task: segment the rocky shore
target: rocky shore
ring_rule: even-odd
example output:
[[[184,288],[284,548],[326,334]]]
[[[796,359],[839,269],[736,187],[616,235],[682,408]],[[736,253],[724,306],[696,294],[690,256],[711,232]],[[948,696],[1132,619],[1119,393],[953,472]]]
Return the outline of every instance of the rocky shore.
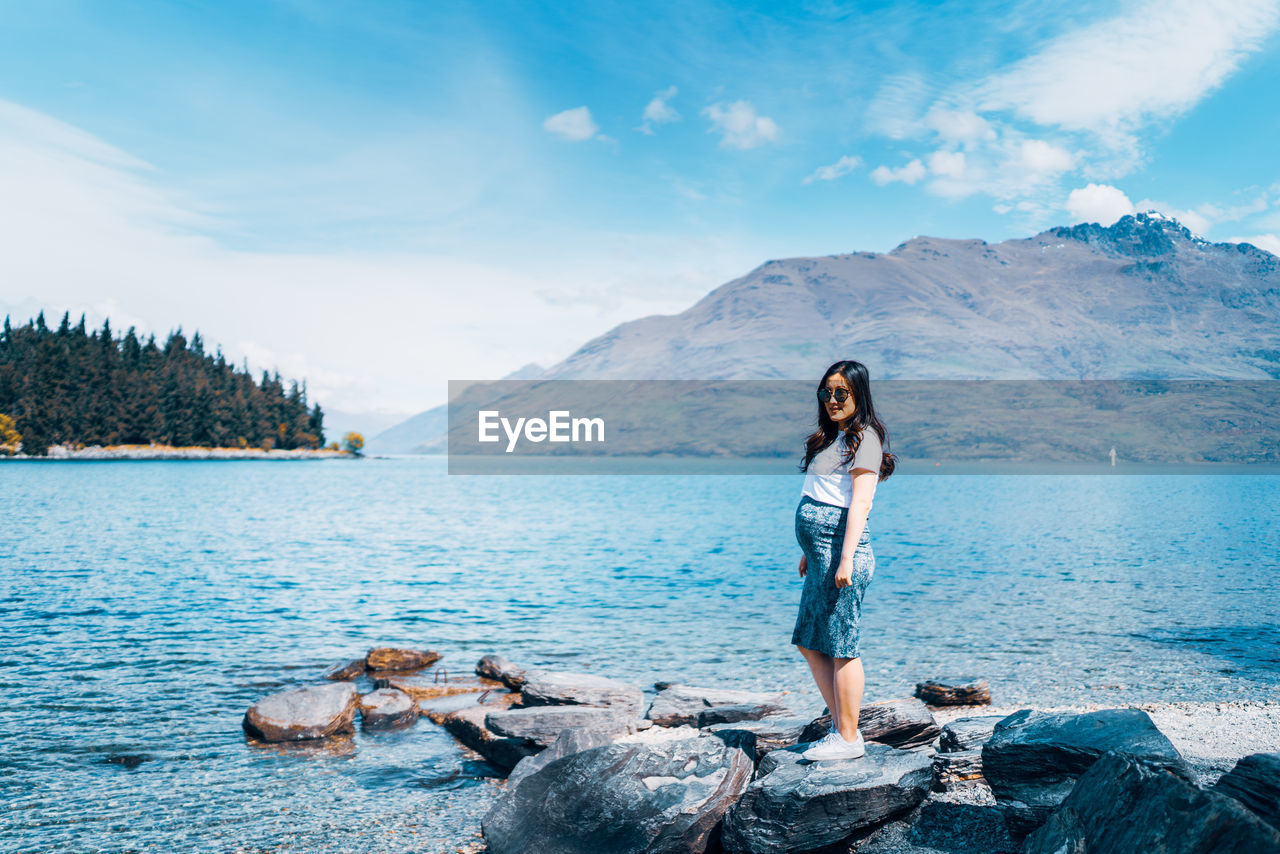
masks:
[[[595,674],[520,667],[499,655],[487,655],[464,673],[453,676],[431,650],[378,649],[330,668],[320,683],[267,696],[249,708],[242,724],[251,738],[270,742],[311,741],[354,731],[357,714],[366,730],[407,727],[425,716],[506,774],[474,849],[495,854],[577,852],[879,852],[883,854],[1117,852],[1280,852],[1280,703],[1149,704],[1130,707],[1078,706],[1035,709],[991,705],[988,685],[977,678],[920,682],[914,696],[864,704],[858,722],[868,748],[860,759],[810,762],[801,756],[806,745],[827,732],[831,719],[788,695],[660,682],[652,690]],[[362,696],[357,681],[373,686]]]
[[[307,449],[265,450],[261,448],[217,447],[179,447],[163,445],[132,445],[73,447],[65,445],[49,446],[47,456],[37,456],[20,453],[8,456],[0,456],[0,460],[230,460],[298,460],[356,458],[351,452],[329,449]]]

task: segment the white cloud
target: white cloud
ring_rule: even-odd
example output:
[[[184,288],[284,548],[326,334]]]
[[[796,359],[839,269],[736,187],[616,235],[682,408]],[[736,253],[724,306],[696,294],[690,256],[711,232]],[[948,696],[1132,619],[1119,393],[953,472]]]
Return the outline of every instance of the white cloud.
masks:
[[[1280,236],[1271,233],[1255,235],[1251,237],[1234,237],[1228,238],[1227,242],[1236,243],[1249,243],[1274,255],[1280,256]]]
[[[832,164],[820,167],[803,180],[803,184],[809,184],[817,180],[828,181],[834,180],[850,173],[862,165],[862,158],[851,155],[844,155]]]
[[[1129,132],[1145,121],[1177,116],[1224,82],[1246,55],[1258,49],[1280,20],[1280,5],[1274,0],[1233,0],[1210,4],[1195,0],[1146,0],[1121,14],[1067,32],[1048,42],[1042,49],[982,82],[978,88],[978,107],[982,112],[1009,110],[1040,125],[1110,136]]]
[[[966,160],[964,152],[956,152],[940,150],[930,155],[928,162],[929,171],[933,174],[952,178],[962,178],[966,168]]]
[[[668,103],[678,92],[677,87],[673,85],[657,93],[646,106],[642,118],[642,123],[638,130],[649,135],[654,134],[653,125],[674,122],[680,120],[680,114]]]
[[[1066,208],[1074,222],[1096,222],[1104,226],[1112,225],[1121,217],[1134,212],[1134,207],[1124,192],[1113,186],[1090,183],[1084,187],[1072,190],[1066,201]]]
[[[925,116],[925,125],[932,130],[944,141],[956,143],[970,143],[995,140],[997,135],[995,130],[987,120],[971,110],[959,110],[936,107]]]
[[[1190,0],[1131,0],[1108,18],[1064,30],[1017,61],[975,81],[952,85],[934,95],[924,79],[910,73],[886,80],[867,107],[865,120],[867,127],[893,139],[912,138],[928,142],[934,150],[963,152],[966,158],[963,174],[935,170],[933,157],[926,157],[933,179],[924,185],[931,194],[959,198],[979,191],[1002,201],[997,210],[1039,216],[1062,210],[1060,200],[1072,184],[1111,185],[1144,162],[1142,135],[1151,125],[1177,118],[1218,88],[1280,27],[1280,0],[1230,0],[1216,5]],[[1203,225],[1216,219],[1204,205],[1186,216],[1188,222]],[[898,173],[887,168],[873,172],[873,178],[884,183],[898,179]],[[1270,232],[1270,224],[1254,226]]]
[[[869,128],[892,139],[903,139],[917,134],[920,128],[920,115],[933,93],[923,77],[913,72],[890,76],[881,85],[867,107],[864,118]]]
[[[1030,139],[1021,141],[1017,149],[1016,164],[1028,173],[1039,176],[1051,176],[1070,170],[1075,162],[1075,156],[1062,148],[1040,139]]]
[[[892,168],[883,165],[879,166],[870,173],[871,180],[878,185],[882,186],[895,182],[900,182],[913,185],[926,176],[926,169],[923,163],[918,159],[913,159],[902,167]]]
[[[9,311],[18,324],[42,309],[55,323],[66,309],[98,326],[106,314],[118,331],[133,325],[162,339],[173,328],[202,332],[210,351],[219,344],[235,364],[247,357],[254,372],[279,369],[286,378],[306,379],[310,396],[327,410],[417,412],[444,401],[449,379],[499,377],[530,361],[548,365],[569,355],[567,348],[634,317],[677,312],[766,256],[782,257],[782,246],[676,232],[644,234],[569,231],[546,225],[529,242],[494,240],[472,246],[460,244],[448,252],[256,251],[229,248],[214,237],[220,224],[199,213],[200,205],[164,187],[165,173],[78,129],[0,100],[0,233],[5,237],[0,259],[0,316]]]
[[[710,119],[712,126],[709,130],[722,134],[721,147],[735,148],[744,150],[754,148],[778,138],[780,130],[772,118],[758,115],[754,106],[749,101],[739,100],[727,105],[716,103],[704,109],[702,113]]]
[[[593,138],[600,129],[594,121],[587,106],[583,106],[566,110],[546,118],[542,124],[543,130],[570,141],[584,141]]]

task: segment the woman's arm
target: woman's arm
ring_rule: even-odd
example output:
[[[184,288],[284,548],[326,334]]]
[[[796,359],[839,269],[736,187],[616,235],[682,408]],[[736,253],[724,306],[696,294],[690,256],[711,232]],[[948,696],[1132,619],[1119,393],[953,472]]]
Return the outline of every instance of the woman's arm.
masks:
[[[847,586],[852,583],[853,557],[867,520],[871,508],[878,479],[878,473],[864,468],[852,470],[852,495],[847,518],[845,535],[841,553],[841,558],[835,577],[835,586],[840,587]]]

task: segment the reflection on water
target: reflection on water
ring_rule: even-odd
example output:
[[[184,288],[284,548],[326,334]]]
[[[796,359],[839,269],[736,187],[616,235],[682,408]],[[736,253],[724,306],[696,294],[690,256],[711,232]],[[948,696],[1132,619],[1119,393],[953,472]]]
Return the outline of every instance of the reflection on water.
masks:
[[[356,734],[318,745],[258,745],[244,736],[240,722],[247,706],[271,691],[316,682],[326,666],[380,644],[423,646],[442,651],[449,676],[466,677],[479,656],[497,651],[525,666],[541,665],[620,676],[649,689],[659,680],[790,691],[801,706],[822,708],[805,665],[788,642],[800,591],[793,523],[800,477],[447,477],[441,458],[291,463],[233,462],[0,464],[0,758],[0,848],[30,850],[453,851],[474,841],[498,772],[426,719],[403,731]],[[1279,681],[1276,596],[1280,477],[895,477],[879,487],[871,527],[878,564],[864,607],[863,642],[868,701],[910,695],[916,682],[950,672],[982,675],[1000,704],[1270,698]]]

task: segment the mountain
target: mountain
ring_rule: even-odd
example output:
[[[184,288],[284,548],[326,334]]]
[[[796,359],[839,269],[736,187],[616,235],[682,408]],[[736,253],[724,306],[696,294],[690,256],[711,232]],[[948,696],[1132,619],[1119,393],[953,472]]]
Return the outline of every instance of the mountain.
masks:
[[[1280,378],[1280,259],[1250,244],[1208,243],[1169,217],[1150,212],[1123,217],[1111,227],[1080,223],[994,244],[977,239],[912,238],[885,254],[869,252],[770,261],[714,290],[681,314],[651,316],[624,323],[583,345],[565,360],[536,375],[538,379],[816,379],[828,363],[851,357],[867,364],[873,379],[1031,379]],[[401,433],[405,448],[441,451],[442,414],[429,425],[438,432]]]

